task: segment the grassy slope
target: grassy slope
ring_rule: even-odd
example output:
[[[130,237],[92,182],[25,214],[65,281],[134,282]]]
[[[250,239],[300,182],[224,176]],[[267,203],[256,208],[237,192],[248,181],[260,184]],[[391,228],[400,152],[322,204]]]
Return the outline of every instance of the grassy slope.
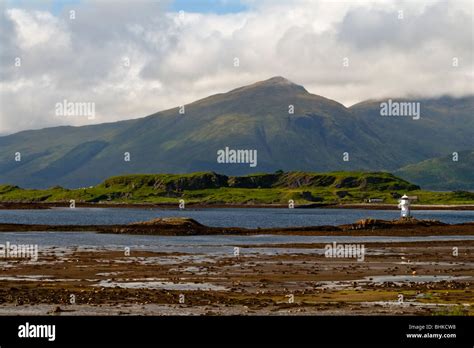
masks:
[[[396,194],[418,195],[420,204],[433,204],[437,203],[464,204],[474,203],[474,193],[462,192],[434,192],[424,191],[404,180],[387,173],[347,172],[314,173],[298,172],[267,174],[258,174],[240,177],[229,177],[211,172],[202,172],[187,174],[152,174],[132,175],[113,177],[94,187],[74,189],[55,187],[43,190],[25,189],[9,185],[0,185],[0,201],[29,202],[60,202],[74,199],[78,202],[105,202],[148,203],[175,203],[181,198],[187,202],[212,203],[237,203],[260,204],[280,203],[287,204],[289,199],[293,199],[296,204],[315,203],[359,203],[368,198],[383,198],[385,203],[397,203]]]
[[[406,166],[397,171],[396,174],[425,187],[432,189],[457,189],[474,190],[474,151],[460,151],[457,163],[452,160],[452,155],[428,160],[411,165]]]

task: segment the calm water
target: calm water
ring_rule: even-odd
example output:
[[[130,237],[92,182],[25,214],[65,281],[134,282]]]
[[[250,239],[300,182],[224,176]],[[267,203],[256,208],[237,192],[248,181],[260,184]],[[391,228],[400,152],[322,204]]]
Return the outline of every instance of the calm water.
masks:
[[[309,210],[291,209],[215,209],[183,210],[90,208],[58,208],[49,210],[0,210],[0,222],[7,223],[50,224],[122,224],[153,219],[159,217],[171,217],[175,216],[190,217],[206,225],[227,227],[236,226],[249,228],[324,225],[335,225],[354,222],[359,219],[369,217],[381,219],[393,219],[399,216],[399,211],[343,209],[313,209]],[[64,247],[77,246],[84,248],[104,247],[111,249],[121,249],[125,246],[152,251],[193,253],[200,254],[228,254],[233,252],[233,245],[254,244],[255,248],[245,249],[245,253],[296,253],[316,252],[311,249],[301,249],[293,250],[289,248],[259,248],[258,244],[287,243],[331,243],[335,241],[341,243],[391,242],[445,240],[474,240],[474,236],[398,237],[376,236],[353,237],[347,236],[273,236],[269,235],[243,236],[154,236],[100,234],[91,232],[13,232],[9,233],[0,233],[0,244],[7,242],[19,244],[38,244],[43,247],[52,246]],[[474,220],[474,211],[414,211],[414,217],[436,219],[449,223],[459,223]]]
[[[56,208],[49,210],[0,210],[0,223],[47,224],[123,224],[140,221],[144,221],[160,217],[190,217],[208,226],[225,227],[238,227],[253,228],[330,225],[337,225],[356,222],[356,220],[369,217],[379,219],[391,220],[399,217],[399,211],[350,209],[239,209],[235,208],[217,209],[170,210],[148,209],[88,208]],[[453,224],[474,221],[474,211],[466,211],[418,210],[413,212],[413,216],[420,219],[434,219]]]
[[[294,248],[262,248],[257,246],[264,244],[309,243],[330,243],[335,242],[340,243],[403,242],[455,240],[453,241],[474,240],[474,236],[423,236],[401,237],[379,236],[362,236],[358,237],[344,236],[309,236],[275,235],[229,236],[155,236],[133,235],[100,234],[93,232],[9,232],[0,234],[0,244],[4,244],[8,241],[12,244],[38,244],[41,250],[52,246],[61,247],[69,247],[76,246],[83,250],[101,247],[113,250],[121,250],[125,247],[130,247],[134,250],[140,249],[161,252],[177,252],[202,255],[232,255],[235,246],[244,245],[255,245],[255,247],[241,249],[241,254],[261,253],[265,254],[288,253],[319,253],[314,249]],[[378,250],[371,250],[370,253],[379,252]]]

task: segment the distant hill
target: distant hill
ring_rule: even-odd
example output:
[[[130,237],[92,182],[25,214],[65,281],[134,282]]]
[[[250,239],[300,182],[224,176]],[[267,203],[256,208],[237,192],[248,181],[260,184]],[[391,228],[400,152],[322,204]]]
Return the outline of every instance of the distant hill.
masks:
[[[186,174],[141,174],[112,177],[97,186],[70,190],[57,186],[43,190],[24,189],[9,185],[0,185],[0,201],[17,202],[67,202],[71,199],[81,202],[89,202],[162,203],[177,203],[180,198],[187,202],[212,203],[264,203],[269,204],[273,203],[288,204],[288,200],[292,199],[298,203],[313,203],[361,202],[370,198],[380,198],[394,203],[402,194],[409,192],[419,192],[419,187],[389,173],[377,172],[337,172],[321,173],[299,172],[280,172],[265,174],[261,173],[244,176],[228,176],[211,172],[202,172]]]
[[[375,198],[385,203],[396,203],[404,193],[419,197],[417,203],[424,204],[432,204],[442,202],[450,204],[474,204],[474,193],[464,192],[447,192],[439,193],[420,190],[418,186],[385,172],[332,172],[324,173],[302,172],[285,172],[279,171],[274,173],[261,173],[242,176],[229,176],[212,172],[201,172],[185,174],[138,174],[112,177],[93,187],[74,189],[67,189],[57,186],[45,190],[25,189],[10,185],[0,185],[0,202],[68,202],[72,199],[79,203],[169,203],[177,205],[180,199],[184,199],[186,203],[213,204],[287,204],[292,199],[297,204],[307,204],[362,203]]]
[[[385,163],[401,163],[400,167],[433,158],[445,156],[455,152],[474,149],[474,97],[457,98],[445,97],[431,99],[417,99],[413,100],[393,99],[402,102],[419,102],[421,107],[419,120],[414,120],[409,117],[380,117],[380,103],[386,100],[368,101],[357,104],[349,108],[363,125],[379,142],[377,150],[380,156],[385,158]]]
[[[290,171],[392,171],[401,167],[448,153],[474,148],[473,123],[474,98],[444,98],[422,100],[421,119],[380,116],[380,101],[369,101],[347,108],[338,102],[307,92],[305,88],[279,76],[225,93],[211,96],[186,105],[184,116],[177,107],[144,118],[82,127],[58,127],[22,132],[0,138],[0,183],[41,188],[57,185],[73,188],[94,185],[112,176],[136,173],[159,172],[187,173],[199,171],[214,171],[230,175],[240,175],[259,172]],[[247,164],[225,164],[217,162],[217,151],[225,149],[256,149],[258,156],[257,167],[251,167]],[[14,161],[15,152],[21,152],[21,162]],[[124,161],[124,152],[130,153],[130,162]],[[348,162],[342,159],[345,152],[349,154]],[[295,113],[288,113],[293,106]]]
[[[427,189],[438,190],[469,190],[474,191],[474,151],[462,151],[458,153],[458,161],[453,161],[452,154],[448,156],[426,160],[415,164],[406,166],[397,171],[396,174],[406,179],[418,184]]]

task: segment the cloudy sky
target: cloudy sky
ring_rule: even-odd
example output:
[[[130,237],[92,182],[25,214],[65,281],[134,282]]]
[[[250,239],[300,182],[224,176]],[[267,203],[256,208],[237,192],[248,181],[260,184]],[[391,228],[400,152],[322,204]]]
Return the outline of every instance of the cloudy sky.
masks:
[[[0,134],[67,124],[78,125],[107,122],[139,117],[274,76],[280,75],[306,87],[309,92],[337,100],[347,106],[366,99],[385,97],[458,95],[474,95],[473,32],[473,1],[351,1],[279,0],[109,1],[42,1],[0,0]],[[95,103],[96,118],[92,120],[82,116],[55,116],[55,104],[64,100]],[[235,58],[239,59],[239,66],[235,66]]]

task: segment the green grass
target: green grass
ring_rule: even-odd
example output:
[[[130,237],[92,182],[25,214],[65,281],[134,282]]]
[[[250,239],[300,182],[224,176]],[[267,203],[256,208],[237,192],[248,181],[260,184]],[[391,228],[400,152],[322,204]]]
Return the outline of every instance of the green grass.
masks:
[[[469,308],[465,308],[465,307],[461,305],[457,305],[459,306],[450,307],[434,312],[433,315],[440,316],[465,316],[470,315],[469,312]]]
[[[474,189],[474,151],[460,151],[458,154],[459,158],[457,162],[453,161],[453,155],[426,160],[422,162],[406,166],[398,170],[396,174],[422,185],[434,189]]]
[[[287,204],[291,198],[297,204],[322,203],[361,203],[370,198],[382,198],[385,203],[397,204],[399,196],[406,194],[418,197],[417,204],[474,204],[474,193],[461,191],[451,192],[435,192],[425,191],[416,186],[389,173],[381,172],[341,172],[319,173],[297,172],[278,172],[271,174],[258,174],[239,177],[229,177],[211,172],[201,172],[188,174],[140,174],[112,177],[94,187],[74,189],[66,189],[58,186],[43,190],[25,189],[10,185],[0,185],[0,202],[65,202],[73,199],[77,202],[112,202],[135,203],[176,203],[180,198],[189,203],[197,202],[202,203],[267,204]]]

